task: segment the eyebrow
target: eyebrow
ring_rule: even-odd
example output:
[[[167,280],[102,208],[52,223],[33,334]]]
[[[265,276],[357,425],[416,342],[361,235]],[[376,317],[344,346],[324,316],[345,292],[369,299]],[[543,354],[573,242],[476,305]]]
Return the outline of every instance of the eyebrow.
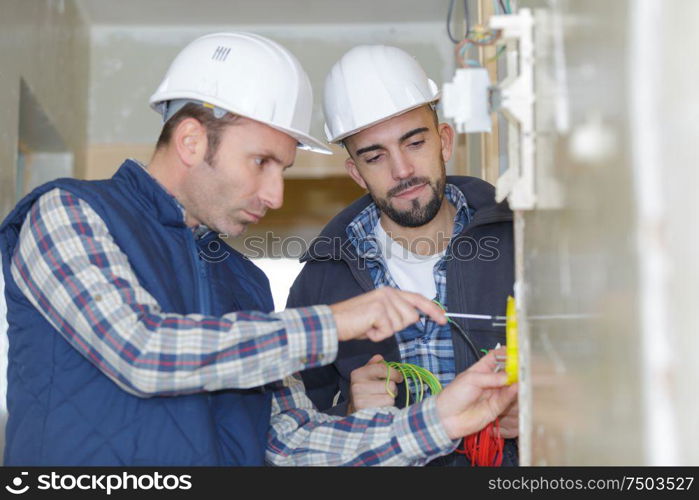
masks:
[[[285,165],[284,164],[275,154],[268,150],[258,153],[262,156],[270,159],[283,166],[284,169],[287,169],[293,166],[293,162],[289,164]]]
[[[383,148],[383,146],[379,144],[376,144],[369,146],[359,149],[355,152],[355,155],[361,155],[361,154]]]
[[[406,133],[400,137],[399,142],[401,143],[403,142],[414,135],[421,133],[426,132],[429,130],[427,127],[421,127],[412,130]]]
[[[399,139],[399,143],[401,143],[413,136],[420,133],[427,132],[429,129],[426,127],[420,127],[404,133]],[[355,155],[360,155],[372,151],[385,148],[380,144],[374,144],[372,145],[358,149],[355,153]]]

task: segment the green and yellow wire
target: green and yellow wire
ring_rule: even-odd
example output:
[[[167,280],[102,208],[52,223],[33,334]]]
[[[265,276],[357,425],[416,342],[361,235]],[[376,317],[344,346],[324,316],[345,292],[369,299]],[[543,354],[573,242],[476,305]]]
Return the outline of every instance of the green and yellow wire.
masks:
[[[442,386],[437,377],[428,370],[417,365],[406,363],[384,361],[387,367],[386,388],[387,393],[395,398],[396,394],[392,393],[389,387],[390,379],[390,369],[392,368],[398,371],[402,375],[406,385],[406,397],[405,406],[410,405],[411,380],[415,387],[417,395],[417,402],[423,401],[426,384],[432,395],[439,394],[442,390]]]

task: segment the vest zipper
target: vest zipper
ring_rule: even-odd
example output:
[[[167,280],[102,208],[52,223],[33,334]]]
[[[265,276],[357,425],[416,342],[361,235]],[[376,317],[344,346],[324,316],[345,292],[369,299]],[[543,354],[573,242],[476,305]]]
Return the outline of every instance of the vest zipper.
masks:
[[[188,244],[190,248],[194,266],[194,276],[199,302],[199,313],[205,315],[211,315],[210,307],[209,288],[206,278],[206,263],[202,260],[193,233],[188,234]],[[209,407],[213,404],[212,392],[206,392],[206,396]]]
[[[207,279],[206,263],[201,259],[199,253],[194,236],[190,234],[188,241],[192,254],[195,271],[194,275],[199,301],[199,313],[205,315],[210,315],[211,304],[209,291],[209,287]]]

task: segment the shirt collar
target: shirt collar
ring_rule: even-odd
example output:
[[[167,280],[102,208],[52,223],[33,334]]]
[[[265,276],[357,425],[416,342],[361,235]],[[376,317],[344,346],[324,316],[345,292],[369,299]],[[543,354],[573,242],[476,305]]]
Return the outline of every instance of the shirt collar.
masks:
[[[146,165],[144,165],[141,161],[134,159],[130,159],[135,163],[142,168],[171,199],[181,214],[183,224],[186,219],[186,211],[183,205],[177,199],[160,181],[150,174]],[[200,224],[191,228],[195,239],[200,239],[208,235],[211,231],[207,226]]]
[[[349,239],[356,247],[358,255],[363,258],[372,260],[378,258],[381,253],[374,234],[374,230],[380,218],[380,212],[376,204],[372,202],[353,219],[347,227],[346,232]],[[463,192],[452,184],[445,184],[445,195],[448,200],[456,209],[452,238],[461,233],[470,222],[471,214],[466,198]]]

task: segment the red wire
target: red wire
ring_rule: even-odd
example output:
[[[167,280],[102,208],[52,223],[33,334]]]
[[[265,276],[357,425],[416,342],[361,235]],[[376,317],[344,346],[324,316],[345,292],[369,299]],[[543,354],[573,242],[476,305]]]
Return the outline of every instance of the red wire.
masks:
[[[465,437],[462,444],[463,449],[459,448],[456,452],[465,455],[471,462],[471,466],[501,466],[503,459],[504,439],[500,436],[499,418],[480,431]]]

